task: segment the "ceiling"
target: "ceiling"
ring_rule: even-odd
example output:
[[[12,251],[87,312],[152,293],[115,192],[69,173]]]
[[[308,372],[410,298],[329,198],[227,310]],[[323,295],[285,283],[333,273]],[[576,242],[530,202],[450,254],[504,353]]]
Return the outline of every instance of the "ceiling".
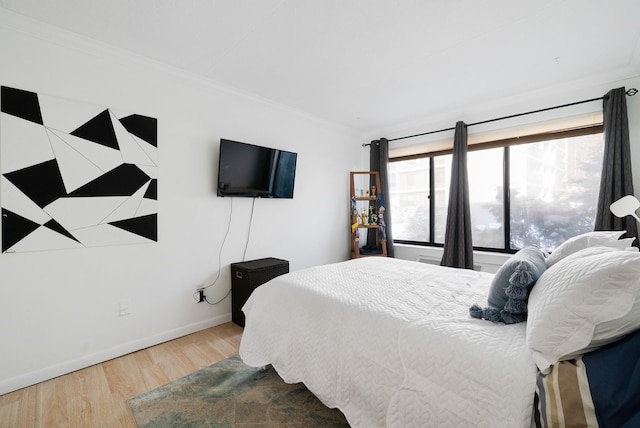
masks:
[[[9,10],[189,72],[213,82],[280,103],[324,119],[360,130],[372,130],[412,121],[490,99],[500,99],[578,81],[612,75],[629,77],[640,74],[640,0],[223,0],[54,0],[0,0],[0,6]]]

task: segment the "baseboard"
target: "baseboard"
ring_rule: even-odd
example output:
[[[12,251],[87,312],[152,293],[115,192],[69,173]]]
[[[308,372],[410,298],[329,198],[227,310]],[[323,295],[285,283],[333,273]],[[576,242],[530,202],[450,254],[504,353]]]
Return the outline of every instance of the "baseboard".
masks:
[[[203,321],[125,343],[116,346],[99,352],[84,356],[65,362],[0,381],[0,395],[5,394],[29,386],[78,370],[115,358],[171,340],[212,327],[231,321],[231,314],[229,313]]]

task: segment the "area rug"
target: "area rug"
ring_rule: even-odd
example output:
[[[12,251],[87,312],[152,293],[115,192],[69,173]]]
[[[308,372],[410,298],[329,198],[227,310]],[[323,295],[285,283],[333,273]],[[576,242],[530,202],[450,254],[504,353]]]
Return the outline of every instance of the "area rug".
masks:
[[[139,428],[184,427],[350,427],[339,410],[327,408],[301,383],[295,384],[286,384],[277,374],[271,366],[257,368],[246,366],[238,356],[234,356],[191,374],[166,385],[130,399],[128,403]]]

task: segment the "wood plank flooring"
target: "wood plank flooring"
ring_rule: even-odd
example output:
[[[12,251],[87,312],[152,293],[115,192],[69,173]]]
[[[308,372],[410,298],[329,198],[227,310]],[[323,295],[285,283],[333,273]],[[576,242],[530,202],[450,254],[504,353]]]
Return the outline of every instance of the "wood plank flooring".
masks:
[[[106,427],[137,428],[127,404],[128,399],[165,384],[238,353],[242,329],[233,323],[226,323],[93,366],[0,396],[0,428],[30,428],[69,427],[73,428]]]

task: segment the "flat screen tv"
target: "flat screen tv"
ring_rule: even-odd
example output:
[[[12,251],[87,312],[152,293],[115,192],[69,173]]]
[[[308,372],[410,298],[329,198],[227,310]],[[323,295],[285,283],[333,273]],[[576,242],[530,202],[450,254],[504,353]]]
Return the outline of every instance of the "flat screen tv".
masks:
[[[221,139],[220,144],[218,178],[217,195],[222,197],[226,196],[272,198],[293,198],[297,155],[296,153],[224,139]]]

